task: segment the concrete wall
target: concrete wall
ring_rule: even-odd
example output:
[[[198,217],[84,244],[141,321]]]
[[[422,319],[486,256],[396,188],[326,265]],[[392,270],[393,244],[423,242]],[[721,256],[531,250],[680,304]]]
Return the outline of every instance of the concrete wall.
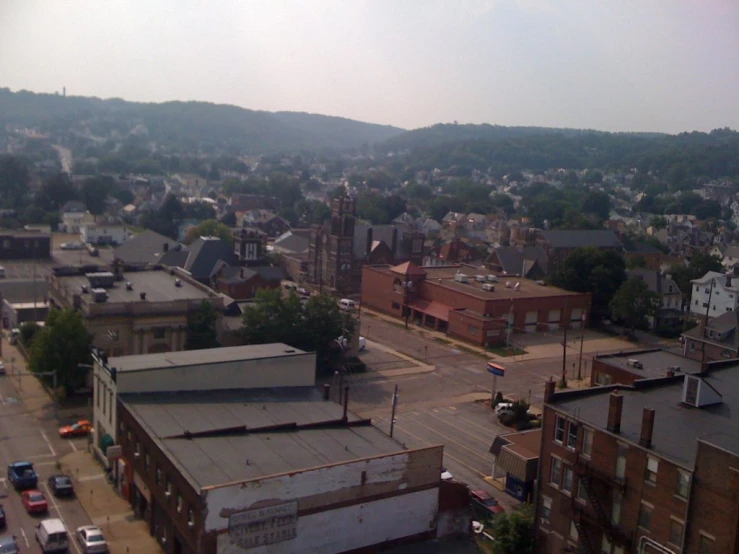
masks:
[[[436,446],[296,472],[272,476],[227,486],[205,489],[204,531],[210,544],[217,543],[217,551],[232,554],[246,552],[243,548],[232,542],[229,533],[229,517],[242,512],[276,503],[298,501],[297,538],[270,546],[269,552],[320,552],[324,553],[341,552],[388,541],[435,531],[439,499],[439,475],[444,447]],[[206,545],[205,552],[215,551]]]
[[[181,367],[164,368],[138,371],[122,371],[118,373],[118,393],[124,393],[225,389],[289,387],[313,386],[315,382],[315,353],[306,353],[282,357],[251,360],[237,360],[221,363],[206,363]]]

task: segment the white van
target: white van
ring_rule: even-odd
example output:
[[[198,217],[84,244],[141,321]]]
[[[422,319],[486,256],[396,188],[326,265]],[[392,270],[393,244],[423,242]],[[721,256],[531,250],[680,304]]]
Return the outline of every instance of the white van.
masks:
[[[61,519],[53,518],[41,521],[36,528],[35,537],[41,548],[43,553],[64,552],[68,550],[69,546],[69,541],[68,532],[64,524]]]
[[[354,301],[353,300],[344,298],[339,301],[339,305],[340,309],[345,310],[352,310],[354,309],[356,305]]]

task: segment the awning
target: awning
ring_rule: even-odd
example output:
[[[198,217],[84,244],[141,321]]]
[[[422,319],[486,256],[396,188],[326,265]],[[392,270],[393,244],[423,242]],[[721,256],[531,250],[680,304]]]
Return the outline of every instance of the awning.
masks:
[[[527,459],[506,446],[502,448],[496,459],[496,465],[502,469],[507,473],[515,477],[524,482],[529,482],[536,479],[538,470],[538,457]]]
[[[100,446],[101,450],[105,456],[108,447],[114,445],[115,441],[113,437],[109,434],[105,434],[101,439],[101,443]]]
[[[417,300],[408,304],[410,308],[443,321],[448,321],[448,316],[450,307],[439,302],[433,301],[429,302],[421,300]]]

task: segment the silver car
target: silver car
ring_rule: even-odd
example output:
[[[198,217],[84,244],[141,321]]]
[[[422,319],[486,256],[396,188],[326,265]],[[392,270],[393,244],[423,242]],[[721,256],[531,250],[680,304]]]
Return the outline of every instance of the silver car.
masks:
[[[0,537],[0,554],[19,554],[19,549],[16,540],[14,536],[9,536],[5,535]]]
[[[107,544],[100,528],[96,526],[82,526],[77,529],[77,538],[83,552],[87,554],[95,554],[108,552]]]

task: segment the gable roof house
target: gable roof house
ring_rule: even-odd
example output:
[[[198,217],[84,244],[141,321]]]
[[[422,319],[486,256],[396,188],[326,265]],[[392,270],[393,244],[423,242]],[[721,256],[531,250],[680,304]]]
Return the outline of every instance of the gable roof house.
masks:
[[[289,223],[269,210],[261,209],[256,209],[244,212],[241,223],[242,227],[253,227],[259,229],[265,233],[271,238],[276,237],[284,233],[290,229]]]
[[[210,286],[218,271],[225,266],[231,266],[238,265],[238,259],[231,245],[216,237],[200,237],[185,250],[169,252],[161,258],[160,263],[171,267],[180,267],[189,273],[198,282]]]
[[[530,246],[521,248],[500,246],[502,247],[495,248],[485,261],[484,266],[497,273],[512,275],[521,275],[528,278],[536,280],[540,279],[547,274],[547,262],[546,253],[542,247],[532,247]]]
[[[655,317],[649,316],[648,319],[651,327],[656,328],[662,326],[667,326],[676,327],[681,325],[684,313],[682,310],[683,302],[683,296],[676,282],[670,277],[664,275],[658,271],[644,268],[637,268],[627,271],[628,278],[635,278],[643,280],[647,285],[650,291],[655,292],[660,298],[660,306]]]
[[[700,321],[699,325],[683,333],[682,337],[683,347],[683,353],[686,357],[703,362],[739,358],[739,312],[728,311],[715,318]]]
[[[162,256],[170,252],[179,251],[185,249],[182,244],[170,238],[150,230],[145,231],[133,237],[120,246],[114,249],[114,259],[122,262],[127,265],[134,265],[143,266],[161,263]]]

